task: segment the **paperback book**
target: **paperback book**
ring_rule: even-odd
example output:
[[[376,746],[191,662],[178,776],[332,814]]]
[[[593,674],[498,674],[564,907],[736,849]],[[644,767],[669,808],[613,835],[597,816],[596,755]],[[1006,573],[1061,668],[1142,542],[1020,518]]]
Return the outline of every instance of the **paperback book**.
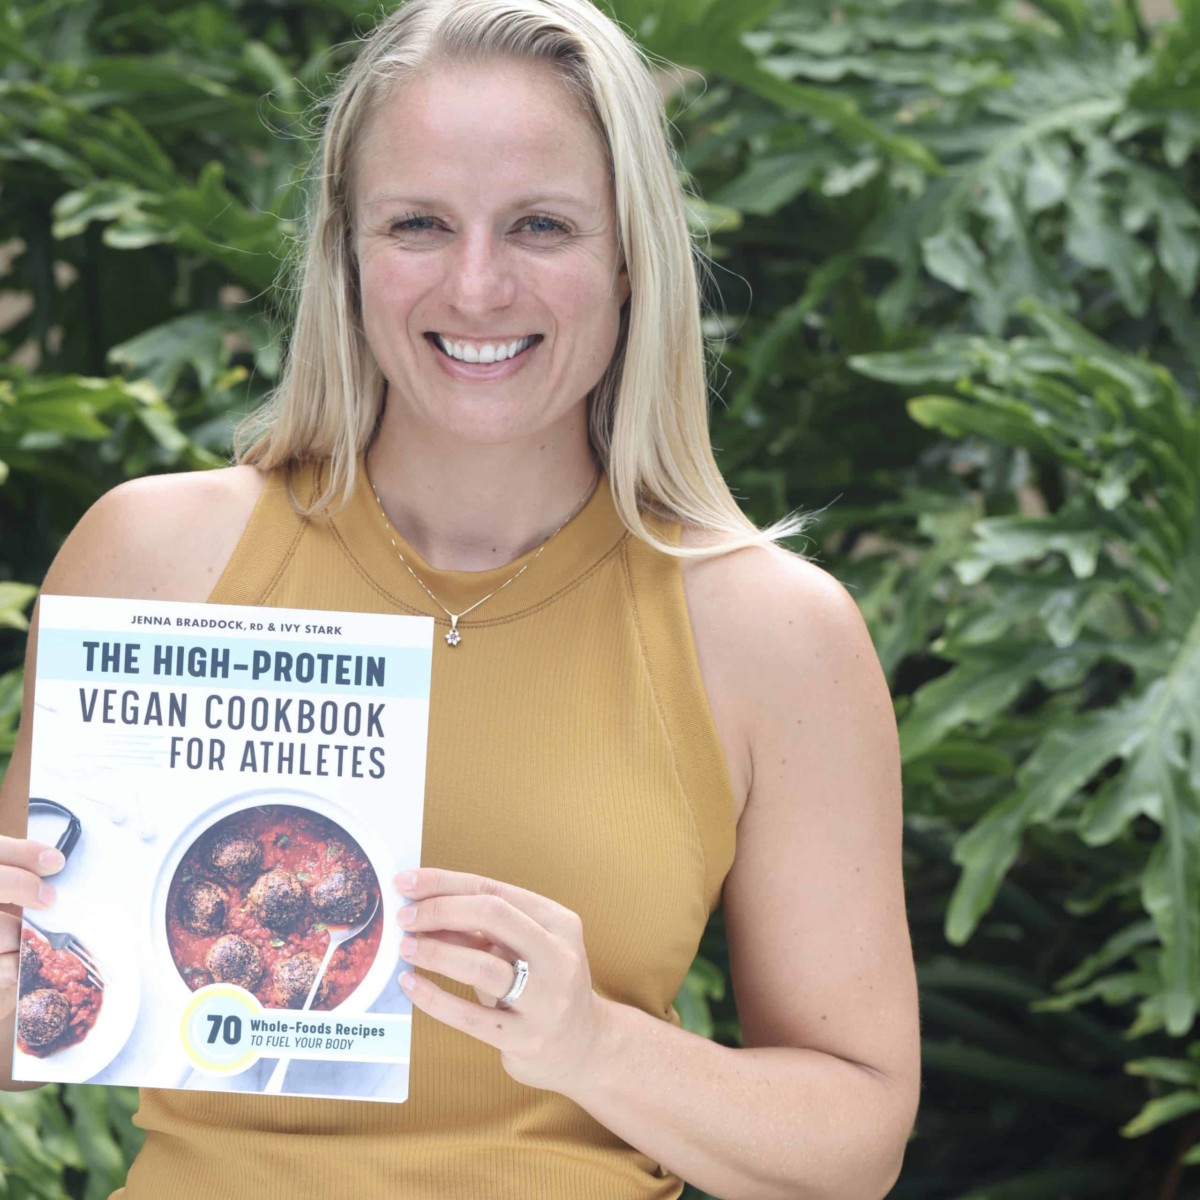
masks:
[[[52,907],[24,911],[13,1078],[402,1102],[408,1095],[412,1005],[400,986],[397,872],[420,865],[433,628],[429,617],[46,595],[41,598],[35,681],[28,836],[61,848],[67,864],[51,881],[58,895]]]

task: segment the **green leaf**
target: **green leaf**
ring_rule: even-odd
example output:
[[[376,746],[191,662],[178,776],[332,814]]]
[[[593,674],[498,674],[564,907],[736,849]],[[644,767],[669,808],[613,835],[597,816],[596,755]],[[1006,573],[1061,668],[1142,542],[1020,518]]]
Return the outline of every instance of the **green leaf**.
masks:
[[[953,861],[964,868],[950,901],[945,922],[946,939],[959,946],[967,940],[994,899],[1001,881],[1018,856],[1024,831],[1033,823],[1045,823],[1055,818],[1085,784],[1110,760],[1128,755],[1145,735],[1121,712],[1101,711],[1078,718],[1068,727],[1051,729],[1019,770],[1016,787],[958,840],[953,849]]]
[[[34,585],[12,582],[0,582],[0,626],[22,630],[28,629],[28,620],[23,612],[37,594],[38,588]]]
[[[817,146],[800,151],[778,154],[752,159],[748,168],[743,174],[715,192],[712,198],[717,204],[757,215],[771,215],[790,202],[803,192],[830,157],[829,152]]]
[[[274,336],[265,319],[259,315],[222,310],[206,310],[191,313],[162,323],[111,348],[108,353],[108,361],[130,373],[145,376],[163,396],[169,396],[175,389],[182,373],[189,368],[195,371],[202,391],[212,390],[228,360],[226,341],[233,336],[248,345],[258,354],[266,351]]]
[[[1194,1085],[1200,1088],[1200,1063],[1185,1060],[1151,1057],[1131,1061],[1125,1064],[1125,1071],[1129,1074],[1137,1076],[1157,1079],[1182,1085]]]
[[[1148,1101],[1137,1115],[1120,1128],[1121,1136],[1130,1137],[1142,1136],[1152,1130],[1189,1114],[1200,1110],[1200,1091],[1180,1091]]]
[[[62,194],[53,206],[53,236],[61,240],[78,235],[93,221],[106,222],[126,220],[139,217],[141,204],[149,195],[141,189],[121,180],[96,180],[80,189]]]
[[[970,433],[1011,446],[1023,446],[1039,457],[1055,457],[1053,445],[1037,423],[1029,406],[1019,401],[999,400],[991,404],[971,403],[945,396],[925,395],[910,399],[907,403],[907,410],[917,424],[938,429],[950,438],[960,438]]]
[[[922,255],[925,266],[931,275],[959,291],[970,291],[977,280],[986,277],[987,269],[985,258],[973,238],[963,228],[945,228],[921,240]]]
[[[1053,555],[1063,555],[1076,578],[1085,579],[1094,575],[1105,534],[1085,512],[1079,512],[1051,518],[1015,516],[982,519],[973,527],[978,539],[969,552],[955,567],[963,582],[974,582],[985,577],[996,565],[1012,565],[1036,562]]]
[[[697,955],[674,1001],[674,1006],[680,1017],[682,1027],[703,1037],[712,1038],[714,1030],[709,1001],[723,999],[725,992],[725,978],[723,973],[715,964]]]
[[[1136,317],[1145,313],[1150,299],[1150,278],[1154,260],[1150,251],[1134,238],[1125,232],[1113,217],[1098,187],[1093,184],[1084,184],[1074,189],[1068,198],[1067,251],[1085,265],[1108,271],[1127,310]]]

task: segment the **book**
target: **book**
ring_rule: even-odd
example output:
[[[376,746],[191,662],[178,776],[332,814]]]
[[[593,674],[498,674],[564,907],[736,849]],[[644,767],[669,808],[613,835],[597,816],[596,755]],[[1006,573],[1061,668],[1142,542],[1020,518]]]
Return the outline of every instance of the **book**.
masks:
[[[52,907],[24,910],[13,1079],[297,1095],[396,1102],[407,1099],[413,1006],[401,988],[398,872],[420,866],[433,630],[431,617],[49,595],[41,598],[34,695],[28,836],[62,848],[67,865],[51,880],[58,894]]]

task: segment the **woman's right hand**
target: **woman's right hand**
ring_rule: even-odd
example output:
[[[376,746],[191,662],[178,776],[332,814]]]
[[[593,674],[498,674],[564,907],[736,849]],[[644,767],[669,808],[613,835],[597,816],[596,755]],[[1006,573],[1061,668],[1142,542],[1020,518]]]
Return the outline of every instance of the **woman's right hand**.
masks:
[[[45,878],[61,870],[65,862],[62,852],[53,847],[34,840],[0,836],[0,904],[14,905],[21,908],[45,909],[55,901],[55,889]],[[21,931],[21,918],[0,910],[0,1020],[10,1014],[16,1007]]]

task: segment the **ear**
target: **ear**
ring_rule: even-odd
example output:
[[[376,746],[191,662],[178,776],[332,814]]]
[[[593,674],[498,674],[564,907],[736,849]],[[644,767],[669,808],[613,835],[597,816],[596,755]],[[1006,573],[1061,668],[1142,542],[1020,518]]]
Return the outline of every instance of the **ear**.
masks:
[[[622,262],[617,278],[617,293],[619,300],[619,307],[623,307],[629,299],[631,294],[631,286],[627,266]]]

